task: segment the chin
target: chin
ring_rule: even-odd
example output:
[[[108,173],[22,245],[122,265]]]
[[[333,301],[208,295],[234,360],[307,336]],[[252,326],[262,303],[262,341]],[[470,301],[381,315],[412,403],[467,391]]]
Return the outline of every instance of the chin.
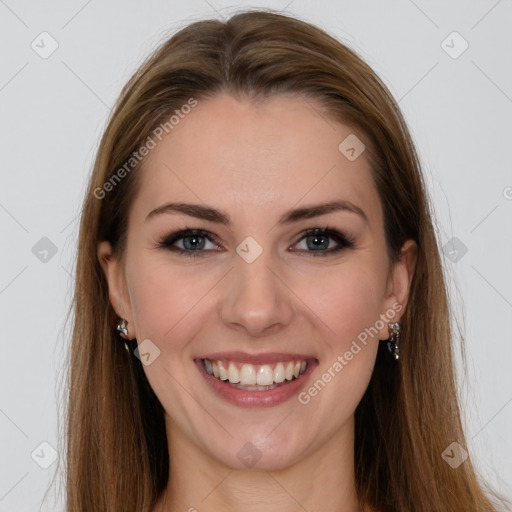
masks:
[[[301,457],[304,446],[303,435],[300,442],[287,432],[276,433],[276,431],[272,432],[273,427],[267,429],[263,432],[248,432],[244,435],[237,434],[235,439],[232,439],[228,450],[224,444],[209,454],[221,463],[234,470],[277,471],[287,468],[295,464]]]

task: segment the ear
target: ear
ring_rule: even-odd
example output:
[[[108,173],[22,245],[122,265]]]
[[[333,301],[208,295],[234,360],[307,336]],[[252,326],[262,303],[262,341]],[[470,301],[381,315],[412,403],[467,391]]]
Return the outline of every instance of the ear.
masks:
[[[384,308],[381,313],[381,317],[386,323],[379,333],[380,339],[389,339],[389,333],[388,323],[400,320],[405,310],[415,269],[417,257],[417,243],[413,240],[407,240],[403,245],[401,249],[398,261],[394,264],[389,273],[387,287],[386,297],[384,303]]]
[[[117,315],[121,318],[127,320],[127,328],[129,332],[128,338],[133,339],[135,336],[133,324],[133,319],[131,305],[128,292],[122,263],[113,255],[113,251],[111,245],[108,241],[103,241],[98,244],[97,251],[97,256],[105,275],[108,285],[110,301]]]

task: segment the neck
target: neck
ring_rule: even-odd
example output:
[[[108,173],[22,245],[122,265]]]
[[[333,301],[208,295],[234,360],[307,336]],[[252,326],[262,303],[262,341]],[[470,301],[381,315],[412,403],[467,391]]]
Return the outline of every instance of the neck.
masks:
[[[166,416],[167,432],[170,457],[169,483],[153,512],[187,511],[214,512],[221,510],[228,512],[240,511],[253,512],[264,510],[270,512],[295,512],[299,510],[317,510],[343,512],[360,512],[355,491],[354,456],[354,428],[353,417],[319,449],[314,450],[287,468],[274,471],[251,469],[245,470],[233,469],[212,458],[193,442]]]

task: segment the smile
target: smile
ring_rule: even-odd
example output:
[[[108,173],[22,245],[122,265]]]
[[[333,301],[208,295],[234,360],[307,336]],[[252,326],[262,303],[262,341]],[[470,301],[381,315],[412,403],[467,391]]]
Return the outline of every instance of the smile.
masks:
[[[307,385],[313,371],[319,365],[318,360],[310,355],[302,354],[270,353],[254,355],[242,352],[226,352],[206,355],[193,359],[196,365],[208,386],[218,397],[234,405],[245,408],[260,407],[272,407],[286,402],[296,395]]]
[[[223,360],[215,360],[203,359],[204,367],[208,374],[222,381],[228,381],[232,384],[238,384],[237,388],[251,391],[272,389],[278,384],[296,379],[305,373],[307,366],[307,360],[285,361],[281,361],[271,364],[256,365],[235,361]]]

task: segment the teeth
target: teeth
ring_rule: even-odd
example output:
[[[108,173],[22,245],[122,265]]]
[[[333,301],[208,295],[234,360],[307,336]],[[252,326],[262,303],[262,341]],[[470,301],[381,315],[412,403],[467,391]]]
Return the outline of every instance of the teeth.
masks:
[[[285,372],[283,363],[279,362],[276,366],[274,370],[274,380],[276,383],[280,383],[284,381],[285,379]]]
[[[230,383],[236,383],[240,382],[239,371],[233,363],[232,362],[229,364],[228,375],[228,379]]]
[[[260,385],[270,385],[273,383],[274,379],[274,371],[268,365],[264,365],[259,367],[259,369],[257,373],[257,384]]]
[[[299,377],[307,370],[307,361],[300,361],[278,362],[272,369],[272,365],[267,364],[261,365],[254,365],[246,363],[241,365],[231,361],[213,361],[205,359],[204,366],[207,372],[217,378],[224,381],[228,381],[238,388],[251,390],[272,389],[276,384],[284,382],[285,380],[290,381]],[[267,388],[260,388],[262,386]]]
[[[253,365],[245,364],[241,367],[240,376],[240,384],[245,385],[253,385],[257,384],[257,378],[256,371]]]
[[[227,371],[223,365],[224,364],[220,361],[217,361],[217,363],[219,371],[219,378],[222,380],[228,380],[228,376]]]
[[[293,376],[293,371],[294,367],[293,363],[288,363],[285,369],[285,376],[286,380],[292,380]]]
[[[212,369],[214,377],[219,378],[219,372],[217,364],[214,362],[212,362],[211,365],[212,365]],[[205,369],[208,371],[208,368]],[[211,372],[207,372],[210,373],[211,375]]]
[[[267,391],[271,389],[273,389],[277,386],[275,384],[268,386],[269,385],[263,386],[256,385],[252,386],[245,386],[238,384],[234,384],[233,387],[247,391]]]

